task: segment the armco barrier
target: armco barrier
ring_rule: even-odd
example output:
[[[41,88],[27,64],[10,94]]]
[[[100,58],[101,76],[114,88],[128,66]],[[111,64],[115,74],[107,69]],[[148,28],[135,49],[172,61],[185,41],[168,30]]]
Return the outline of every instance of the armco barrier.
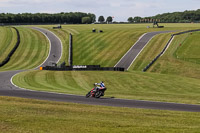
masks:
[[[161,53],[154,58],[143,70],[143,72],[146,72],[155,62],[155,60],[156,62],[158,58],[165,52],[167,48],[174,36],[183,34],[187,33],[200,31],[200,29],[195,29],[197,30],[190,30],[182,32],[176,33],[177,34],[172,34],[172,35],[170,39],[165,46]]]
[[[14,48],[13,48],[5,59],[0,63],[0,67],[4,66],[7,62],[8,64],[8,60],[9,61],[11,57],[14,53],[18,47],[20,43],[20,35],[18,29],[15,28],[15,27],[11,27],[14,28],[16,30],[17,34],[17,41]]]
[[[100,67],[100,65],[78,65],[76,66],[68,66],[62,67],[52,66],[48,66],[40,68],[40,70],[47,70],[62,71],[125,71],[125,70],[124,68],[116,67]]]

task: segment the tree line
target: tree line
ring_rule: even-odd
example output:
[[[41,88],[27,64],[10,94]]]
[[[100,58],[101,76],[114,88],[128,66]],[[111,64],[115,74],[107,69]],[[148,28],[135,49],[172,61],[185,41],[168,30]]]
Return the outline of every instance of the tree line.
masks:
[[[167,13],[159,14],[155,16],[149,17],[144,17],[144,18],[137,16],[133,18],[134,17],[129,17],[128,20],[128,22],[133,23],[133,22],[136,23],[150,23],[155,21],[165,23],[185,23],[200,22],[200,9],[196,10],[189,11],[187,10],[183,12],[179,12]]]
[[[100,24],[107,23],[112,23],[113,19],[113,17],[109,16],[108,16],[106,20],[105,20],[104,16],[99,16],[98,21]],[[90,18],[86,17],[85,16],[82,20],[83,25],[84,24],[89,22],[90,20]]]
[[[75,24],[79,24],[83,23],[83,18],[87,18],[87,23],[92,23],[96,21],[96,17],[95,14],[90,13],[74,12],[66,13],[63,12],[59,13],[52,14],[44,13],[34,13],[36,14],[28,13],[21,13],[16,14],[8,13],[1,13],[0,16],[0,23],[58,23]]]

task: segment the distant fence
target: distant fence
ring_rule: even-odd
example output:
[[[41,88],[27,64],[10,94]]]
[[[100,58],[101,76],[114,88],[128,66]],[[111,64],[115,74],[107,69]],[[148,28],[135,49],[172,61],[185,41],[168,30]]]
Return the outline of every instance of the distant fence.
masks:
[[[11,27],[14,28],[16,30],[17,34],[17,41],[14,47],[10,52],[6,58],[0,63],[0,67],[4,66],[7,62],[8,64],[8,60],[9,61],[11,57],[14,53],[18,47],[20,43],[20,35],[18,29],[15,28],[15,27]]]
[[[61,66],[63,67],[55,66],[51,66],[41,67],[40,70],[52,70],[56,71],[54,70],[59,71],[125,71],[125,70],[124,68],[116,67],[102,67],[99,65],[76,65],[74,66]]]
[[[197,30],[190,30],[182,32],[176,33],[177,34],[172,34],[170,39],[165,46],[161,53],[160,53],[146,66],[143,70],[143,72],[146,72],[155,62],[155,60],[156,62],[158,58],[165,52],[171,41],[174,37],[174,36],[183,34],[187,33],[200,31],[200,29],[195,29]]]

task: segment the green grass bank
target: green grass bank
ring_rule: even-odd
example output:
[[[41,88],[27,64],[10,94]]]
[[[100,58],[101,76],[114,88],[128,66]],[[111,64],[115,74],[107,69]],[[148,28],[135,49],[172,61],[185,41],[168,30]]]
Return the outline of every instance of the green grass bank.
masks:
[[[68,132],[73,133],[88,133],[92,132],[99,133],[105,132],[103,133],[120,133],[125,132],[130,133],[135,132],[164,133],[168,133],[187,132],[194,133],[199,132],[200,128],[200,117],[199,113],[181,112],[139,109],[123,108],[97,106],[74,104],[70,103],[54,102],[43,101],[27,99],[16,98],[0,97],[0,129],[1,133],[26,133],[28,132],[53,133],[57,132],[62,133]]]
[[[0,27],[0,63],[5,59],[14,47],[17,41],[17,34],[15,30],[13,28],[9,27]]]
[[[49,51],[49,46],[48,41],[45,36],[41,33],[35,30],[28,28],[21,27],[17,27],[17,28],[19,31],[21,39],[21,41],[18,48],[17,49],[10,60],[7,64],[0,68],[0,71],[17,70],[28,69],[32,69],[38,66],[43,63],[43,61],[47,58]]]

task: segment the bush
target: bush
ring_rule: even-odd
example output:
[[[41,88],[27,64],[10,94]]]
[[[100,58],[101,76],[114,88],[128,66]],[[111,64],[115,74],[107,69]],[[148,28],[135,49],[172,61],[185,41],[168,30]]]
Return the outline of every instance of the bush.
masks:
[[[82,24],[88,24],[92,23],[92,21],[90,17],[83,17],[82,20]]]

